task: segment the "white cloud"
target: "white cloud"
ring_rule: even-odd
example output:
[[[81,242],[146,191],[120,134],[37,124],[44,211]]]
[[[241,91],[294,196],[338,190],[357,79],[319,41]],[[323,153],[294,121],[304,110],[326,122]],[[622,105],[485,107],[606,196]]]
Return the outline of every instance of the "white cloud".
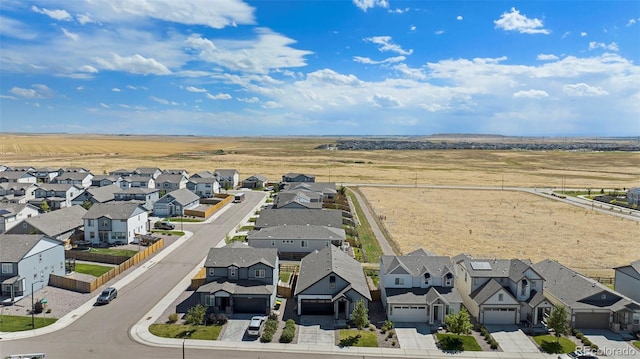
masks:
[[[338,85],[357,86],[361,85],[362,83],[356,76],[351,74],[347,75],[340,74],[330,69],[323,69],[307,74],[307,80],[311,82],[330,84]]]
[[[148,98],[153,101],[157,102],[164,105],[168,105],[171,104],[170,101],[167,100],[163,98],[161,98],[154,96],[149,96]]]
[[[568,31],[564,33],[563,34],[561,38],[563,39],[569,36],[570,36],[571,32],[569,31]]]
[[[62,28],[62,31],[65,36],[70,39],[76,41],[78,41],[79,35],[75,33],[70,32],[64,28]]]
[[[401,106],[401,104],[399,100],[391,96],[387,95],[375,94],[371,100],[376,106],[386,108],[393,107],[397,107]]]
[[[509,13],[506,12],[501,15],[500,19],[494,21],[495,27],[507,31],[516,31],[520,33],[531,34],[549,34],[550,30],[545,29],[542,21],[536,18],[530,19],[523,15],[513,7]]]
[[[31,8],[32,11],[41,14],[48,16],[53,19],[60,21],[71,21],[72,19],[71,15],[65,10],[62,9],[50,10],[43,8],[39,8],[34,5]]]
[[[421,69],[411,68],[405,64],[403,62],[402,64],[398,64],[394,66],[394,69],[399,72],[406,77],[411,79],[418,80],[425,80],[428,78],[427,77]]]
[[[537,56],[537,60],[544,61],[554,61],[559,59],[556,55],[552,54],[538,54]]]
[[[461,21],[463,20],[463,16],[459,15],[456,17],[456,20]]]
[[[410,8],[406,7],[408,8],[403,8],[389,9],[388,11],[389,13],[402,14],[410,11]]]
[[[166,75],[172,73],[166,66],[152,58],[146,58],[138,54],[127,57],[122,57],[116,54],[112,54],[112,59],[108,60],[101,58],[96,58],[96,62],[101,65],[102,68],[114,71],[123,71],[135,74],[139,74],[146,75],[150,74],[161,75]]]
[[[610,94],[601,88],[597,86],[590,86],[585,83],[578,83],[576,84],[568,84],[563,86],[563,90],[567,95],[572,96],[602,96]]]
[[[513,94],[513,98],[532,98],[536,99],[548,97],[549,96],[547,92],[542,90],[538,90],[532,89],[531,90],[527,90],[519,91]]]
[[[5,36],[12,37],[17,39],[26,40],[31,40],[38,36],[29,25],[21,22],[17,20],[0,15],[0,34]]]
[[[95,23],[95,22],[92,17],[88,14],[80,14],[76,16],[76,20],[81,24],[84,25],[88,23]]]
[[[5,99],[18,100],[18,98],[14,96],[6,95],[0,95],[0,98]]]
[[[78,91],[82,91],[85,90],[85,87],[83,86],[80,86],[76,87],[77,92]]]
[[[148,90],[148,88],[144,86],[139,86],[127,85],[126,87],[131,90]]]
[[[109,109],[110,107],[110,106],[104,103],[100,103],[100,107],[101,106],[104,108]]]
[[[586,32],[581,32],[580,35],[581,37],[585,37],[589,34]]]
[[[634,25],[636,23],[636,19],[632,18],[633,19],[629,19],[627,24],[626,26],[628,27]]]
[[[96,73],[100,72],[94,67],[89,65],[85,65],[78,68],[79,73],[80,72],[89,73]]]
[[[31,88],[27,88],[13,87],[9,92],[15,95],[25,98],[50,98],[54,96],[54,91],[47,86],[42,84],[33,84]]]
[[[206,97],[212,100],[228,100],[232,99],[232,96],[230,94],[224,93],[219,93],[216,95],[212,95],[208,93],[207,92]]]
[[[379,45],[378,51],[383,52],[389,51],[397,53],[401,55],[410,55],[413,53],[413,49],[405,50],[399,45],[393,43],[391,36],[375,36],[373,37],[365,38],[364,41],[369,42]]]
[[[380,7],[384,8],[388,8],[389,4],[388,4],[387,0],[353,0],[353,3],[359,8],[363,11],[366,12],[369,8]]]
[[[208,90],[204,88],[198,88],[193,86],[189,86],[185,88],[186,91],[191,92],[200,93],[204,93],[208,92]]]
[[[259,102],[259,98],[257,97],[251,97],[249,98],[237,98],[236,97],[237,101],[248,103],[255,103]]]
[[[115,92],[121,92],[121,89],[119,88],[112,88],[112,90],[110,91]]]
[[[271,109],[282,108],[283,106],[283,105],[274,101],[268,101],[261,106],[261,107],[267,109]]]
[[[407,58],[403,56],[392,57],[379,61],[373,60],[367,57],[354,56],[353,59],[356,63],[357,62],[365,64],[383,64],[401,62],[403,61]]]
[[[434,32],[436,36],[437,35],[441,35],[445,33],[445,31],[443,30],[438,30]]]
[[[413,32],[416,30],[416,26],[415,25],[411,25],[410,27],[410,31]]]
[[[592,50],[600,48],[603,49],[617,52],[618,51],[619,51],[618,45],[614,42],[609,43],[611,44],[605,44],[605,43],[593,41],[589,43],[589,50]]]

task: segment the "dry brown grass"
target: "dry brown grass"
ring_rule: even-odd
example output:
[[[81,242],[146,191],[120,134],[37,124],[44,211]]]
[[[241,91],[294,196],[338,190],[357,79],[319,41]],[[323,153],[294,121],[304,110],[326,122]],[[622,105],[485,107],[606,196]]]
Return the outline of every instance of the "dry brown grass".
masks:
[[[510,191],[458,190],[407,188],[397,189],[361,188],[378,215],[386,216],[384,224],[404,253],[421,247],[441,255],[453,255],[467,253],[477,257],[494,258],[523,258],[537,261],[547,258],[554,259],[587,275],[602,276],[612,276],[612,267],[627,264],[640,257],[640,223],[580,208],[531,194]]]

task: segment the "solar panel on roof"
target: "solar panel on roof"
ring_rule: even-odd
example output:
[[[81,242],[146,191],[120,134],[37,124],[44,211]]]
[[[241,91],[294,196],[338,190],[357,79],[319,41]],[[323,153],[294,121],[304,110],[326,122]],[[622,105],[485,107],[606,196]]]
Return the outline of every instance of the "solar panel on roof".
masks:
[[[470,264],[473,270],[490,270],[492,269],[490,263],[488,262],[471,262]]]

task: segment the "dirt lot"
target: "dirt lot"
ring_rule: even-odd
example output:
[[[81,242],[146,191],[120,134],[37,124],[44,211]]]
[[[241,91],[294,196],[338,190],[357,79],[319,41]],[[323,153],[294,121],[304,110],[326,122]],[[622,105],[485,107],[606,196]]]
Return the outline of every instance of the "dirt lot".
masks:
[[[361,188],[378,215],[386,218],[384,224],[404,253],[421,247],[440,255],[454,255],[465,253],[478,257],[497,258],[528,258],[534,261],[551,258],[588,275],[613,276],[612,267],[627,264],[639,258],[640,243],[637,239],[640,232],[640,223],[579,208],[531,194],[508,191],[480,191],[408,188],[400,189],[378,188]]]

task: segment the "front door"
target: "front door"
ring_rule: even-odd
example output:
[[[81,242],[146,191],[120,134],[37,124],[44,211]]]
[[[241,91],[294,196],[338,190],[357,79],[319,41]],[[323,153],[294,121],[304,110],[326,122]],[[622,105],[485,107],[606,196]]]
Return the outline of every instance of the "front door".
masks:
[[[345,319],[347,318],[346,307],[346,302],[344,301],[339,301],[338,304],[338,312],[339,318],[342,318],[343,315]]]
[[[433,323],[441,322],[442,321],[442,317],[441,313],[442,309],[442,305],[434,305],[433,308]]]
[[[220,302],[219,306],[222,311],[226,310],[226,309],[229,304],[229,297],[220,297]]]

